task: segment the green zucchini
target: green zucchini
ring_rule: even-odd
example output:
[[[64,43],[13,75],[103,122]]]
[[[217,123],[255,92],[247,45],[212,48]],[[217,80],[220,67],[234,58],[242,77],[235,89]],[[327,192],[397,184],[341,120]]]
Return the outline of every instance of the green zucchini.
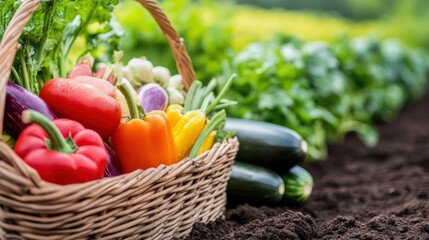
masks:
[[[282,200],[288,203],[299,204],[306,202],[310,198],[314,184],[313,179],[310,173],[303,168],[299,166],[295,166],[289,170],[289,173],[282,175],[284,181],[285,187],[285,191],[284,196]]]
[[[227,131],[234,131],[240,143],[239,151],[238,151],[236,159],[239,161],[250,163],[268,168],[279,173],[285,173],[292,167],[303,163],[306,157],[307,148],[307,144],[298,133],[288,128],[278,125],[262,122],[232,118],[228,118],[224,129]]]
[[[240,162],[235,162],[232,168],[231,176],[227,186],[227,198],[229,203],[247,203],[257,205],[270,205],[278,203],[282,200],[285,190],[285,186],[282,178],[275,172],[265,168],[251,164]]]

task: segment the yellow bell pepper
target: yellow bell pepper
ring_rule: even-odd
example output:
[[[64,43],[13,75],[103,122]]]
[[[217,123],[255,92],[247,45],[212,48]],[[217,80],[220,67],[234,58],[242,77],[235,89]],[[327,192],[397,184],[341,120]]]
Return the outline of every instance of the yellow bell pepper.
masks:
[[[216,137],[216,131],[211,131],[213,132],[210,132],[209,136],[205,139],[203,143],[199,149],[197,153],[197,156],[212,148],[214,144]]]
[[[196,140],[204,128],[206,124],[206,118],[203,112],[199,110],[195,110],[187,112],[186,114],[182,114],[179,107],[172,105],[166,110],[166,112],[172,126],[173,130],[173,135],[177,151],[178,159],[181,160],[185,158],[188,155]]]
[[[173,104],[169,106],[168,107],[166,110],[167,115],[169,119],[171,127],[174,128],[174,127],[177,123],[182,117],[183,116],[182,111],[183,113],[183,108],[181,105],[175,104]]]
[[[214,142],[216,133],[212,133],[216,128],[224,124],[226,117],[225,111],[223,110],[214,115],[212,121],[209,125],[207,116],[212,112],[234,104],[236,102],[221,102],[222,98],[230,87],[235,76],[235,75],[228,79],[217,97],[214,97],[213,91],[216,82],[212,81],[207,88],[202,88],[202,83],[198,81],[194,81],[189,90],[184,107],[176,104],[172,104],[167,108],[166,112],[173,130],[174,139],[179,161],[183,159],[188,155],[192,158],[196,157],[200,150],[203,152],[211,148]]]

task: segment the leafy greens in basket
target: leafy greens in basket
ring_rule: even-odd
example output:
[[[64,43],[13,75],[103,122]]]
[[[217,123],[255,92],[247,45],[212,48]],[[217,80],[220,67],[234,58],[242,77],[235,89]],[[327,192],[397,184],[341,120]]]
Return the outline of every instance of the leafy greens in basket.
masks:
[[[107,47],[106,56],[112,56],[110,51],[119,37],[119,31],[110,22],[112,9],[120,0],[100,0],[82,1],[60,0],[46,0],[41,3],[42,5],[35,13],[30,21],[26,26],[19,42],[21,46],[17,52],[11,75],[11,80],[16,83],[37,94],[44,82],[54,77],[65,77],[69,69],[69,65],[74,65],[73,61],[70,62],[70,51],[74,44],[81,44],[86,46],[82,53],[95,52],[99,46],[104,45]],[[4,0],[0,2],[0,36],[4,35],[5,30],[17,9],[22,4],[22,0],[18,1],[12,0]]]

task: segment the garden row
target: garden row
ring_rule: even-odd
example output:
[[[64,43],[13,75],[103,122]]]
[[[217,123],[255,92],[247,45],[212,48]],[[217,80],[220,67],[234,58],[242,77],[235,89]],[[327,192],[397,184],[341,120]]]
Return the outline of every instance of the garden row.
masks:
[[[331,44],[320,42],[307,42],[287,37],[279,37],[277,40],[252,44],[228,60],[228,64],[224,64],[225,73],[234,72],[239,78],[234,83],[228,97],[237,100],[241,104],[229,110],[233,116],[270,122],[289,127],[299,133],[309,143],[309,154],[312,159],[325,159],[327,142],[341,140],[346,133],[353,131],[358,133],[362,140],[371,146],[377,143],[377,133],[374,129],[374,122],[389,120],[408,102],[417,99],[426,91],[429,77],[429,57],[425,51],[407,47],[396,40],[379,40],[371,38],[348,39],[344,37]]]

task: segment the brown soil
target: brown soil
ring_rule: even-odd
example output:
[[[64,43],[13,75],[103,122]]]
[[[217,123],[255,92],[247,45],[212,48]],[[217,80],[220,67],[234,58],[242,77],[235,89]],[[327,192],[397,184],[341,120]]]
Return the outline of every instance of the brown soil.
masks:
[[[301,207],[280,206],[276,207],[256,207],[245,204],[228,209],[225,220],[220,219],[206,225],[197,223],[188,239],[331,239],[429,239],[429,95],[409,106],[391,123],[379,125],[380,141],[376,147],[368,149],[355,135],[350,134],[342,144],[333,145],[329,148],[330,156],[327,161],[313,163],[306,167],[314,176],[315,186],[311,200]]]

